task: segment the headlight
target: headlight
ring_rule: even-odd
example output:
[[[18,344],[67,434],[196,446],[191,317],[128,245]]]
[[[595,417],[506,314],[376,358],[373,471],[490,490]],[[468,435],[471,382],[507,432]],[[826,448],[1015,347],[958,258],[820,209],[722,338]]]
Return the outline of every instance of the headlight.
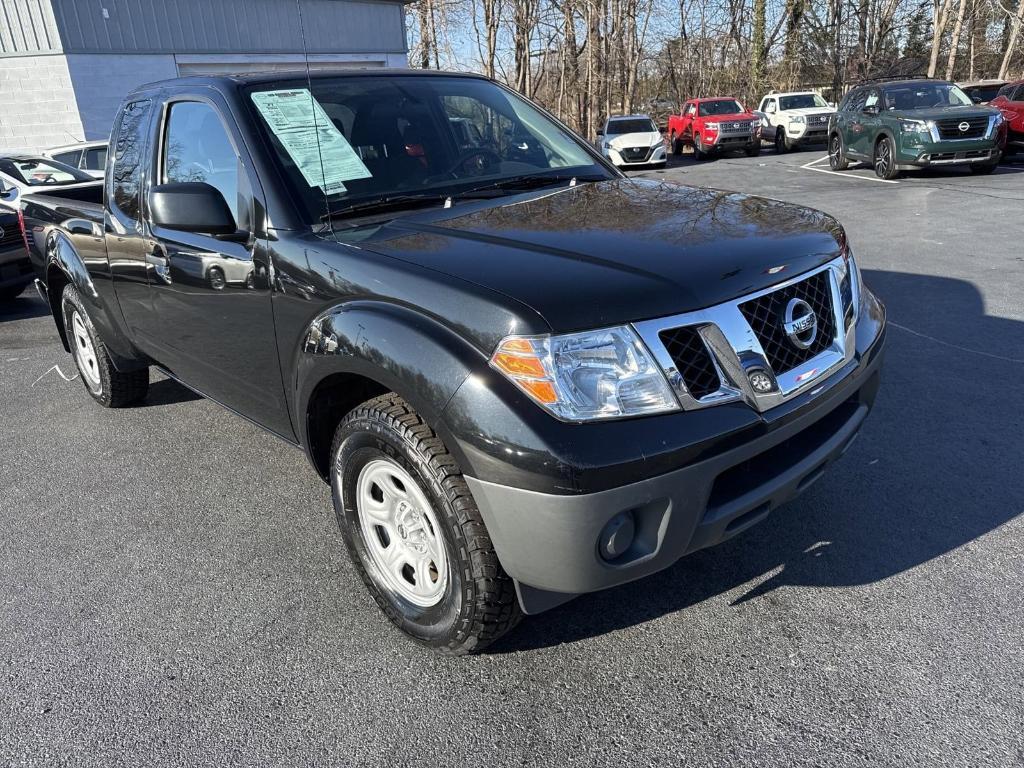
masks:
[[[543,408],[558,418],[568,421],[584,421],[674,411],[680,409],[661,370],[638,336],[627,325],[603,330],[554,336],[510,336],[501,341],[491,358],[491,364]]]
[[[902,131],[908,133],[930,133],[930,127],[929,122],[920,120],[908,119],[901,119],[899,121]]]
[[[717,122],[708,122],[704,124],[706,129],[712,131],[718,131],[721,125]]]
[[[797,115],[789,117],[790,123],[802,124],[806,124],[806,117],[802,115]]]
[[[847,243],[843,251],[843,257],[845,268],[847,272],[849,291],[849,297],[843,292],[842,299],[845,313],[847,300],[852,308],[851,321],[855,323],[859,314],[860,296],[862,283],[861,273],[852,253]]]
[[[993,128],[997,128],[1006,120],[1002,113],[1000,113],[994,116]]]

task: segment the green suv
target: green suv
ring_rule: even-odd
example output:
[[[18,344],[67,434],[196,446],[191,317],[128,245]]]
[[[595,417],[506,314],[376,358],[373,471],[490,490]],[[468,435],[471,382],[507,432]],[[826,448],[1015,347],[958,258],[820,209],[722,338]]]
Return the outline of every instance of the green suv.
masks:
[[[936,80],[920,79],[870,83],[856,87],[848,93],[830,122],[828,150],[831,169],[844,171],[852,161],[870,162],[881,179],[894,179],[905,169],[965,164],[975,173],[990,173],[997,167],[1005,140],[1005,128],[1000,110],[977,105],[955,84]]]

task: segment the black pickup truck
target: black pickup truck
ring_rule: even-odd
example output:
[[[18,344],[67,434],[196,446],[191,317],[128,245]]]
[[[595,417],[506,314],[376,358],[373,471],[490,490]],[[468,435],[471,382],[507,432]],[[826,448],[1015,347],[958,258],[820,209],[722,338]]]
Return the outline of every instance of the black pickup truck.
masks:
[[[145,397],[152,366],[303,450],[332,491],[336,516],[352,559],[380,607],[404,632],[439,651],[455,654],[481,649],[531,613],[668,567],[682,556],[739,533],[809,486],[855,439],[878,391],[885,322],[882,304],[863,286],[842,227],[826,214],[772,200],[625,177],[552,116],[492,80],[467,75],[364,71],[177,79],[146,86],[129,95],[114,122],[105,182],[74,200],[28,195],[21,199],[40,285],[88,393],[104,406],[127,406]]]

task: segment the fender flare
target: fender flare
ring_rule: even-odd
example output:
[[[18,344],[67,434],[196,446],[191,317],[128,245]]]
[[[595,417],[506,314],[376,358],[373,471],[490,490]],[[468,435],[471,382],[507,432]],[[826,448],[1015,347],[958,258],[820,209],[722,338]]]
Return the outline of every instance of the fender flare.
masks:
[[[87,266],[71,240],[60,229],[52,229],[46,235],[44,243],[44,274],[46,278],[46,288],[52,315],[65,351],[71,352],[62,317],[61,296],[62,290],[56,290],[52,276],[55,270],[60,272],[66,282],[74,285],[82,299],[116,369],[120,371],[133,370],[148,364],[139,360],[133,353],[133,347],[116,323],[112,321],[108,304],[97,290]]]
[[[444,420],[444,410],[461,385],[476,371],[487,366],[486,355],[453,330],[437,320],[402,305],[372,300],[357,300],[333,306],[322,312],[307,326],[300,339],[293,366],[294,422],[298,438],[314,468],[321,474],[310,435],[310,406],[318,387],[335,374],[348,374],[368,379],[399,395],[429,423],[462,466],[466,465],[457,441]]]

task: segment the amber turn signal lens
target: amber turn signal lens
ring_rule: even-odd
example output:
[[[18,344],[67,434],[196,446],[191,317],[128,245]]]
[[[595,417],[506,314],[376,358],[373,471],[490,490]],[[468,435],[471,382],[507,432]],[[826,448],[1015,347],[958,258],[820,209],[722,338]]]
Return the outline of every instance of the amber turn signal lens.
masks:
[[[493,359],[495,365],[501,370],[511,376],[526,376],[538,378],[544,378],[546,373],[540,360],[534,356],[527,357],[511,354],[503,351],[497,353]]]
[[[557,394],[552,383],[548,380],[516,379],[515,383],[538,401],[545,404],[552,404],[558,401]]]

